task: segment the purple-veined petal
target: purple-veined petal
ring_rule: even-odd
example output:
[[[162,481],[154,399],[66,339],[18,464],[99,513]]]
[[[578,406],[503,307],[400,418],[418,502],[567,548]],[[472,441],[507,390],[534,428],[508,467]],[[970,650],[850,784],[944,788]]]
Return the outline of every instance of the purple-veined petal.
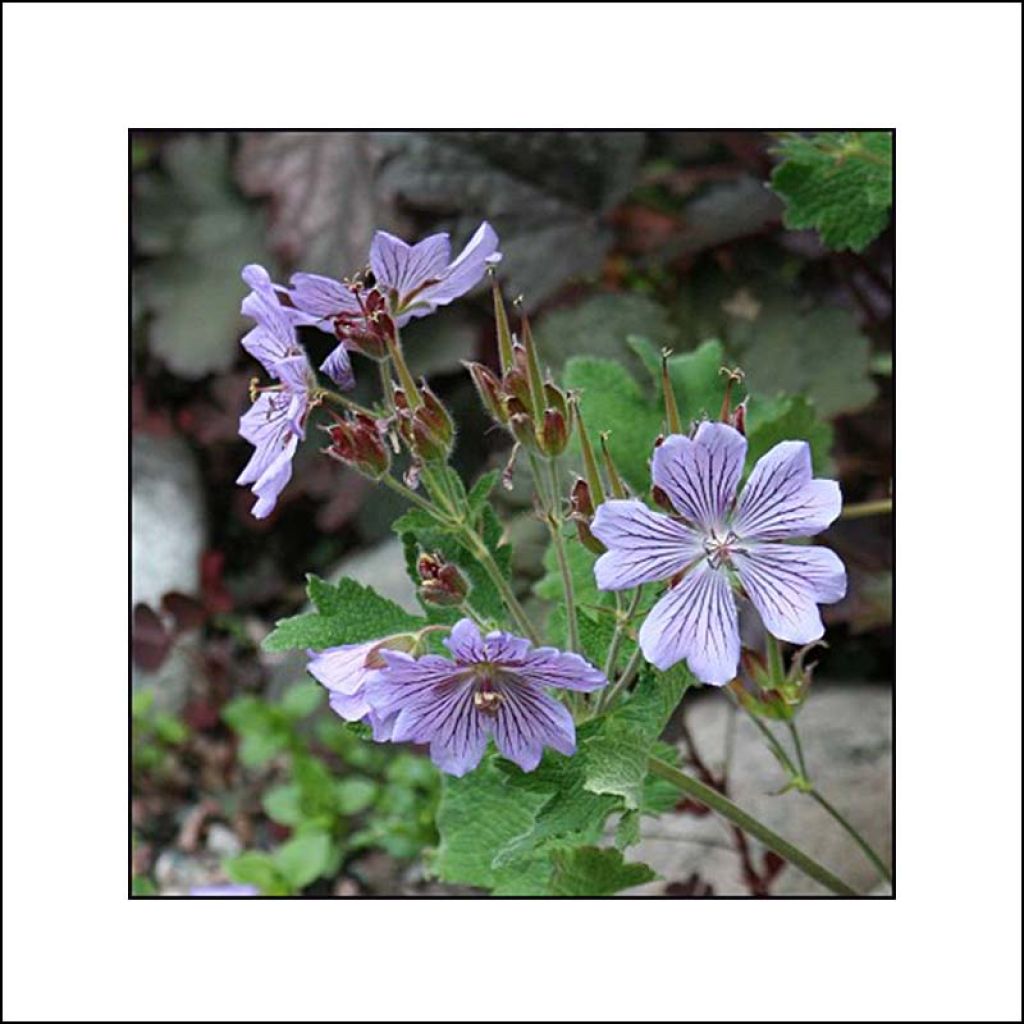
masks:
[[[333,318],[341,313],[356,314],[360,312],[359,302],[349,288],[340,282],[325,276],[301,272],[292,275],[288,292],[294,307],[309,316],[308,322],[329,334],[334,334]]]
[[[607,685],[608,680],[603,673],[578,654],[561,651],[552,647],[531,648],[522,659],[507,665],[505,669],[510,675],[538,686],[560,688],[590,693]]]
[[[372,709],[365,692],[366,683],[375,670],[366,666],[367,659],[376,645],[376,641],[328,648],[322,651],[307,651],[310,660],[306,670],[330,691],[329,703],[333,711],[349,721],[361,721]]]
[[[603,503],[597,508],[591,531],[609,549],[595,563],[595,578],[601,590],[621,590],[647,582],[667,579],[681,571],[696,558],[703,554],[702,540],[699,534],[684,524],[666,515],[653,512],[639,500],[612,499]]]
[[[243,338],[241,343],[247,352],[262,363],[269,373],[274,373],[274,364],[278,361],[302,352],[296,337],[293,318],[280,303],[275,288],[265,269],[258,265],[253,264],[245,267],[242,272],[243,280],[253,289],[243,300],[241,306],[242,314],[256,321],[256,325]]]
[[[527,772],[533,771],[539,763],[546,745],[566,755],[575,753],[575,729],[572,716],[566,707],[543,692],[540,687],[521,682],[510,682],[497,686],[503,697],[493,721],[493,735],[499,752]]]
[[[372,241],[370,252],[370,262],[377,284],[384,290],[397,292],[400,304],[407,295],[421,288],[429,282],[437,279],[444,273],[450,254],[450,242],[447,233],[434,234],[411,246],[395,236],[383,231],[377,231]]]
[[[240,419],[239,434],[257,448],[235,482],[242,485],[253,483],[260,479],[282,451],[286,449],[294,433],[287,414],[291,402],[290,397],[280,392],[263,392]]]
[[[355,385],[355,379],[349,355],[344,344],[338,344],[320,366],[320,370],[324,373],[342,390],[351,390]]]
[[[684,576],[682,580],[656,603],[640,629],[639,642],[646,659],[660,669],[665,670],[685,659],[691,671],[703,682],[713,685],[725,685],[736,676],[740,651],[737,609],[729,582],[723,571],[713,568],[705,559]]]
[[[463,618],[453,626],[449,636],[442,642],[449,649],[457,661],[464,663],[486,661],[487,654],[482,635],[478,627],[471,619]]]
[[[811,447],[804,441],[785,441],[779,443],[758,460],[739,498],[732,528],[742,539],[778,539],[810,536],[825,530],[838,516],[843,505],[838,482],[824,479],[812,480]]]
[[[488,222],[482,222],[473,236],[459,255],[445,270],[438,284],[430,286],[416,299],[426,301],[433,307],[447,304],[469,291],[482,279],[487,268],[494,260],[499,242],[497,234]]]
[[[399,712],[394,724],[392,738],[396,742],[410,741],[430,744],[431,759],[444,771],[459,777],[478,765],[486,748],[489,731],[489,721],[476,707],[474,701],[474,685],[472,680],[459,679],[433,688],[430,699],[407,705]]]
[[[818,639],[825,633],[817,604],[840,601],[846,594],[846,572],[842,562],[834,552],[824,547],[775,544],[757,544],[733,553],[732,558],[745,590],[761,617],[767,630],[779,639],[796,644],[806,644]]]
[[[290,438],[252,486],[252,492],[258,499],[252,510],[253,517],[260,519],[265,518],[272,512],[281,493],[290,481],[292,473],[292,460],[297,448],[298,438],[292,433]]]
[[[716,530],[723,525],[741,475],[746,457],[747,441],[741,433],[727,424],[705,422],[700,424],[693,440],[681,435],[670,435],[655,451],[652,458],[652,479],[667,495],[677,511],[707,531]]]

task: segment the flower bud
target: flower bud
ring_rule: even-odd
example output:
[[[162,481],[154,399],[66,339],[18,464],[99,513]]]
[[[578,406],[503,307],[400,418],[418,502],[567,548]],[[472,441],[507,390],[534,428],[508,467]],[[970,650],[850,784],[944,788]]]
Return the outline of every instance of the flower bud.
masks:
[[[508,424],[508,415],[505,408],[501,382],[493,372],[483,364],[474,362],[464,362],[463,364],[469,372],[474,385],[486,410],[495,421],[504,426]]]
[[[417,412],[429,426],[432,432],[446,444],[450,446],[454,433],[454,425],[450,415],[445,406],[423,380],[420,391],[424,404]]]
[[[468,584],[465,578],[455,565],[446,561],[440,553],[432,554],[422,553],[418,561],[417,566],[421,581],[419,592],[421,597],[425,602],[441,606],[457,606],[462,604],[468,593]]]
[[[528,380],[525,372],[520,369],[510,369],[503,377],[501,386],[507,400],[514,398],[523,408],[523,412],[531,409],[531,399]]]
[[[591,533],[590,525],[595,511],[589,485],[585,479],[577,478],[570,491],[569,501],[571,509],[569,518],[575,523],[579,540],[587,549],[596,554],[603,554],[607,548]]]
[[[569,434],[565,417],[557,408],[547,408],[544,413],[544,418],[540,433],[540,446],[543,453],[550,457],[556,457],[564,451],[568,442]]]
[[[390,455],[373,418],[362,414],[356,414],[341,418],[327,430],[332,443],[325,451],[332,457],[355,468],[361,473],[373,479],[378,479],[389,471],[390,465]]]

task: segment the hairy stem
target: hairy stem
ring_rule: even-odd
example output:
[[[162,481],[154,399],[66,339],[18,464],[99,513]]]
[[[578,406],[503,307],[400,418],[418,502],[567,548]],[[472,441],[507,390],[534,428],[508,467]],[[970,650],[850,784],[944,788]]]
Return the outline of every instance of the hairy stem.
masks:
[[[530,457],[531,469],[540,499],[544,508],[544,518],[551,536],[561,577],[565,602],[569,649],[574,652],[580,651],[579,630],[573,582],[565,545],[565,539],[562,533],[558,504],[558,479],[556,459],[551,459],[548,463],[550,492],[545,488],[542,471],[535,456],[531,452]]]
[[[535,645],[539,645],[543,642],[538,632],[529,619],[509,583],[505,578],[486,545],[476,532],[463,523],[460,533],[468,547],[484,569],[498,590],[507,608],[526,637]]]
[[[663,760],[652,757],[648,763],[650,771],[732,823],[776,853],[805,874],[837,895],[856,896],[857,892],[824,867],[766,826],[748,814],[716,790],[681,771]]]

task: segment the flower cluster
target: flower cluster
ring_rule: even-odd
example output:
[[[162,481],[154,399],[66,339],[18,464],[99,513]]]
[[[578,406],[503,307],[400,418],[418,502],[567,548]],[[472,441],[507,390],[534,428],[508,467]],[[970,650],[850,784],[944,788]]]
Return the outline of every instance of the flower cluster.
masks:
[[[638,633],[645,659],[663,670],[683,660],[701,681],[722,686],[736,677],[741,652],[735,591],[748,597],[772,636],[801,645],[820,639],[824,631],[817,605],[841,600],[847,588],[843,564],[831,550],[815,546],[784,544],[786,540],[813,536],[830,526],[841,510],[840,486],[832,480],[813,479],[809,445],[802,441],[783,441],[758,460],[741,492],[736,496],[747,453],[747,438],[730,424],[703,422],[692,438],[673,434],[656,448],[652,460],[652,482],[673,508],[670,514],[656,513],[639,500],[609,500],[597,508],[591,531],[608,549],[594,565],[599,588],[621,590],[668,579],[671,586],[651,610]]]
[[[492,736],[500,753],[528,772],[538,767],[545,746],[569,756],[575,752],[575,725],[569,709],[547,693],[548,688],[588,693],[607,685],[605,676],[580,656],[548,647],[535,647],[527,640],[498,630],[484,635],[472,620],[461,619],[444,642],[452,657],[410,654],[408,638],[395,638],[310,652],[309,670],[330,692],[330,706],[345,719],[370,723],[375,740],[429,744],[432,759],[446,772],[459,777],[478,765]]]
[[[471,290],[500,256],[496,232],[485,221],[458,257],[451,261],[448,235],[436,234],[412,246],[381,230],[374,235],[369,255],[373,286],[358,278],[344,282],[309,273],[294,273],[287,288],[272,282],[264,267],[249,265],[242,272],[243,280],[252,290],[242,302],[242,313],[256,322],[241,343],[278,383],[262,388],[253,387],[254,403],[240,421],[240,435],[256,449],[236,482],[251,485],[257,500],[252,513],[258,518],[268,517],[292,474],[292,461],[300,441],[304,440],[307,415],[325,394],[297,337],[296,326],[311,325],[335,336],[339,343],[319,368],[340,390],[349,390],[356,384],[349,354],[353,350],[376,360],[401,359],[396,332],[411,319],[424,316]],[[411,449],[420,459],[448,454],[453,428],[446,412],[425,387],[422,394],[409,379],[405,392],[396,391],[396,416]],[[379,445],[366,435],[366,417],[357,425],[338,419],[329,452],[376,477],[386,470]]]

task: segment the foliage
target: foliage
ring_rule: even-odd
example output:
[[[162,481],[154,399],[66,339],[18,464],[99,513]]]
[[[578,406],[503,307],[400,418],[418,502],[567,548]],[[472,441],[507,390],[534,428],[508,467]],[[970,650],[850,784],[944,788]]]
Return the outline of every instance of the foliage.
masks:
[[[883,231],[889,222],[889,209],[892,203],[893,157],[893,140],[891,132],[827,132],[808,137],[794,134],[784,137],[776,149],[781,161],[771,175],[772,188],[786,201],[785,225],[790,229],[815,228],[828,248],[861,251]]]

